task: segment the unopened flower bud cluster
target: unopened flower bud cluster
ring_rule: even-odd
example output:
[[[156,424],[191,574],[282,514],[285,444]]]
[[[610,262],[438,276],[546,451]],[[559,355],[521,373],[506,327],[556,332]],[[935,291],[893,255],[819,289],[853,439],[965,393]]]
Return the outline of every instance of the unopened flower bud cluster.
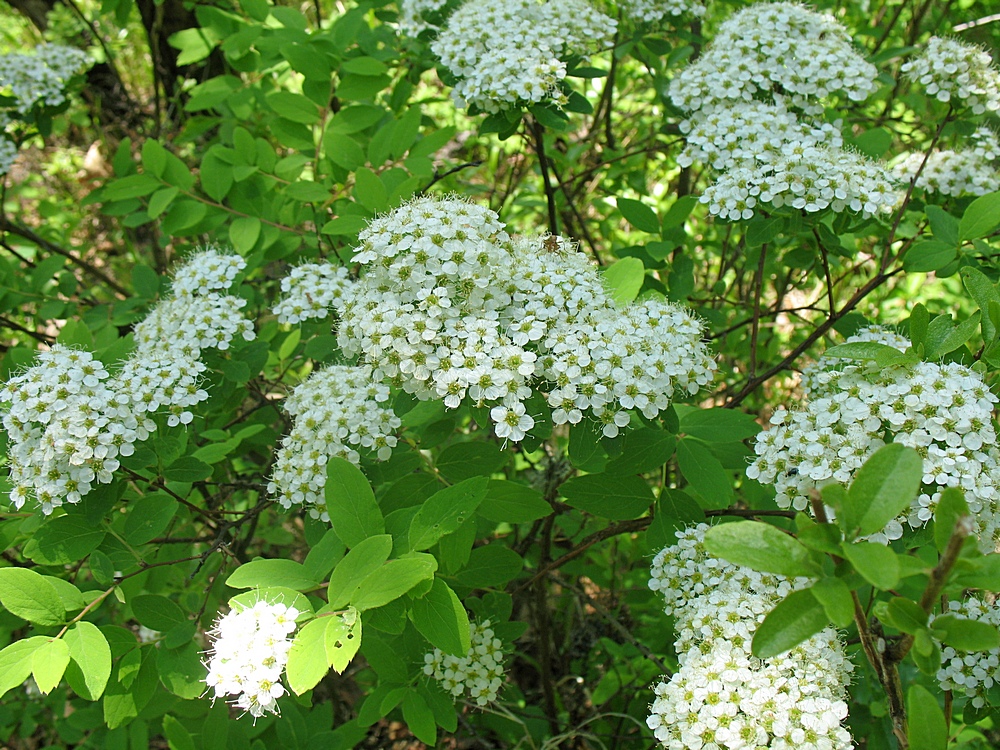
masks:
[[[942,102],[949,102],[956,107],[968,106],[974,114],[1000,110],[1000,71],[994,68],[989,54],[978,47],[952,39],[932,37],[919,55],[904,64],[901,69],[909,78],[923,87],[927,93]]]
[[[875,88],[875,69],[855,51],[845,30],[831,17],[792,3],[760,3],[735,13],[721,25],[717,34],[698,60],[680,72],[671,83],[670,94],[675,106],[692,113],[680,126],[687,136],[687,147],[677,162],[686,167],[696,160],[708,161],[721,174],[700,198],[714,215],[731,220],[749,220],[761,206],[789,206],[810,212],[850,210],[868,216],[891,210],[898,198],[890,174],[880,165],[844,148],[837,124],[810,120],[823,112],[822,100],[839,93],[854,101],[864,100]]]
[[[565,102],[558,85],[566,76],[565,58],[571,55],[582,55],[609,41],[615,33],[616,21],[599,12],[585,0],[494,0],[487,4],[470,0],[453,13],[431,47],[446,68],[459,79],[452,94],[459,101],[491,113],[518,106],[549,100],[561,105]]]
[[[987,691],[1000,681],[1000,647],[988,651],[970,652],[960,651],[949,645],[941,645],[942,664],[936,676],[942,689],[966,696],[975,708],[982,708],[988,703]],[[990,603],[974,596],[967,596],[963,602],[949,601],[947,614],[984,623],[1000,628],[1000,607],[996,602]],[[928,626],[934,627],[932,618]]]
[[[934,150],[929,155],[919,152],[910,153],[894,167],[895,174],[902,180],[909,181],[917,174],[916,187],[945,196],[980,195],[1000,189],[1000,172],[994,164],[1000,156],[1000,144],[995,133],[986,126],[978,129],[972,137],[972,147],[957,150],[949,149]]]
[[[991,413],[998,400],[978,372],[957,363],[924,362],[880,368],[873,363],[824,357],[804,374],[803,383],[807,404],[797,411],[778,410],[771,419],[771,428],[759,434],[755,447],[757,457],[747,470],[748,477],[775,486],[778,507],[805,510],[809,505],[809,491],[833,482],[848,485],[859,468],[879,448],[890,441],[914,448],[922,457],[924,473],[921,491],[910,508],[871,538],[880,542],[901,537],[904,522],[914,529],[925,525],[932,518],[943,489],[954,486],[964,491],[984,551],[991,551],[1000,539],[1000,459]],[[873,329],[847,341],[876,341],[905,351],[910,342],[898,334]]]
[[[208,397],[198,384],[198,376],[206,367],[198,360],[203,348],[226,349],[236,333],[253,339],[252,325],[238,314],[244,300],[215,292],[233,283],[234,267],[241,271],[243,260],[211,249],[196,254],[178,272],[178,287],[182,292],[160,302],[135,329],[135,350],[114,376],[90,353],[58,344],[38,355],[37,364],[8,381],[0,391],[0,414],[10,442],[9,457],[13,504],[19,508],[33,496],[46,514],[65,503],[77,503],[97,484],[110,483],[122,457],[133,455],[135,442],[145,441],[157,427],[151,416],[166,411],[168,426],[191,422],[191,407]],[[187,293],[190,288],[214,290],[204,294]]]
[[[313,517],[329,522],[324,490],[326,483],[326,465],[330,456],[339,456],[357,465],[360,461],[359,449],[372,453],[380,460],[388,459],[397,440],[395,434],[401,423],[388,405],[389,387],[373,379],[371,367],[333,365],[313,373],[284,401],[284,410],[294,417],[292,432],[283,439],[277,454],[274,471],[268,485],[268,493],[287,509],[295,505],[305,505]]]
[[[267,713],[278,713],[276,700],[287,692],[280,680],[292,645],[291,636],[296,627],[295,619],[301,614],[293,607],[261,600],[249,607],[236,606],[218,619],[214,627],[209,633],[212,642],[205,665],[209,673],[205,682],[213,692],[213,699],[235,696],[234,705],[257,718]]]
[[[653,560],[649,587],[665,596],[665,612],[675,618],[678,638],[675,644],[681,669],[654,687],[655,697],[647,724],[663,747],[678,750],[707,746],[727,749],[808,747],[846,750],[852,746],[850,735],[842,724],[847,715],[846,688],[853,668],[834,629],[827,628],[784,654],[762,660],[750,654],[754,631],[774,606],[791,591],[809,583],[806,579],[790,580],[782,576],[760,573],[711,556],[704,547],[705,523],[676,533],[679,542],[661,551]]]
[[[495,700],[503,683],[504,675],[502,642],[495,636],[489,619],[480,623],[470,622],[471,647],[463,657],[446,654],[439,649],[425,655],[424,674],[433,677],[443,689],[456,699],[465,695],[479,706],[484,706]]]
[[[497,435],[515,442],[522,440],[535,423],[524,404],[535,388],[545,391],[554,423],[578,422],[586,415],[598,420],[605,434],[613,437],[629,421],[628,411],[636,408],[652,419],[667,406],[674,392],[693,394],[711,380],[715,365],[700,339],[701,325],[684,309],[662,300],[650,299],[619,310],[603,288],[596,270],[567,241],[553,237],[511,241],[494,212],[456,199],[420,199],[374,221],[360,236],[362,245],[354,259],[365,267],[361,279],[343,296],[338,341],[345,355],[362,357],[384,377],[423,400],[440,399],[451,409],[467,398],[490,407]]]

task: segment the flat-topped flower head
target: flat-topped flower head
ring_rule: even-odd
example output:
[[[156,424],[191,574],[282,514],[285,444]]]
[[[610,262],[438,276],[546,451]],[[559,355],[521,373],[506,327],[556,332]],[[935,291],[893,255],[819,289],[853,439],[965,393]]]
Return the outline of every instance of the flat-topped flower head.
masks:
[[[693,395],[712,380],[715,364],[701,338],[702,324],[684,308],[656,296],[619,308],[605,290],[595,266],[570,241],[551,236],[510,238],[495,213],[456,199],[421,199],[375,220],[360,236],[362,244],[353,258],[364,265],[359,280],[333,305],[339,319],[338,342],[346,356],[359,356],[388,381],[422,400],[440,399],[451,409],[466,401],[489,408],[497,437],[516,442],[528,435],[539,415],[530,413],[525,402],[534,393],[544,393],[556,424],[578,422],[586,416],[598,421],[604,434],[614,438],[629,422],[632,409],[655,419],[676,394]]]
[[[821,111],[817,101],[839,93],[854,101],[862,101],[875,90],[876,69],[862,57],[852,44],[847,32],[832,16],[816,12],[795,2],[756,3],[731,15],[719,28],[715,36],[696,61],[681,71],[671,82],[670,94],[675,106],[689,111],[732,100],[787,101],[792,106],[814,112]]]
[[[29,55],[14,53],[0,55],[0,91],[16,98],[16,107],[20,113],[27,113],[37,104],[57,107],[66,101],[66,86],[70,79],[92,65],[89,56],[81,50],[53,44],[41,44]]]
[[[948,102],[957,107],[968,106],[975,115],[1000,109],[1000,71],[993,67],[993,62],[989,54],[981,48],[948,38],[932,37],[921,52],[902,66],[902,72],[919,85],[931,96],[942,102]]]
[[[998,400],[977,371],[957,363],[921,362],[882,368],[872,363],[825,357],[803,374],[807,404],[794,412],[780,409],[771,417],[771,428],[758,435],[755,449],[757,457],[747,470],[748,477],[775,486],[778,507],[805,510],[809,505],[809,492],[832,482],[848,485],[861,465],[879,448],[891,441],[913,448],[922,456],[924,473],[921,491],[909,509],[871,538],[882,541],[900,538],[906,524],[915,529],[930,522],[945,487],[963,489],[984,551],[992,551],[1000,535],[1000,458],[991,414]],[[847,341],[873,341],[906,350],[910,343],[895,332],[867,330]]]
[[[934,150],[929,154],[918,152],[907,154],[893,169],[899,179],[909,181],[916,177],[915,187],[944,196],[981,195],[1000,189],[1000,170],[996,165],[1000,152],[1000,144],[995,133],[989,128],[981,127],[972,135],[970,144],[967,148]]]
[[[564,103],[558,84],[566,77],[565,59],[571,55],[583,55],[608,42],[614,36],[616,21],[598,11],[585,0],[495,0],[488,4],[470,1],[453,13],[431,47],[442,63],[457,79],[453,94],[456,99],[486,112],[496,112],[516,106],[550,100],[559,105]]]

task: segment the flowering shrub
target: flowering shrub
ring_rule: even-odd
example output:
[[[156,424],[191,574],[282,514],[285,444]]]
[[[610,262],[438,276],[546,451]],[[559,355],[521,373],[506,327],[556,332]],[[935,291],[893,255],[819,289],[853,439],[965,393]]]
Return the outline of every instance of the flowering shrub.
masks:
[[[972,16],[976,4],[627,2],[595,5],[579,0],[474,2],[162,4],[154,15],[111,1],[29,19],[51,43],[31,45],[17,6],[0,11],[8,41],[36,51],[0,57],[0,410],[4,431],[0,518],[0,744],[5,747],[338,748],[364,747],[941,749],[995,747],[1000,649],[1000,462],[995,419],[1000,349],[995,49],[1000,25]],[[87,40],[87,52],[56,45],[58,39]]]

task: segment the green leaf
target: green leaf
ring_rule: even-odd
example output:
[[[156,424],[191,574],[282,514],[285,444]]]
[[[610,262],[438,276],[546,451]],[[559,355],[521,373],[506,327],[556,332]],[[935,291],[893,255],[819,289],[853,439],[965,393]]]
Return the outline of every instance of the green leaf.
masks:
[[[799,590],[791,593],[774,608],[757,628],[752,641],[752,654],[763,659],[784,653],[823,629],[829,622],[823,607],[810,590]]]
[[[523,567],[523,559],[515,552],[499,542],[493,542],[473,549],[465,567],[456,577],[462,585],[472,588],[486,588],[503,585],[517,576]]]
[[[352,548],[369,536],[381,535],[385,532],[384,519],[368,480],[356,466],[343,458],[333,456],[328,459],[325,492],[328,512],[334,529],[345,544]]]
[[[660,223],[654,211],[639,200],[624,198],[618,198],[617,203],[619,210],[627,221],[636,228],[649,233],[660,233]]]
[[[321,583],[302,564],[286,559],[256,559],[239,567],[226,579],[226,585],[235,588],[255,588],[275,586],[282,586],[298,591],[307,591],[317,588]]]
[[[615,304],[619,306],[623,306],[636,299],[645,279],[645,268],[643,263],[640,259],[633,257],[625,257],[606,267],[603,273],[604,284]]]
[[[57,625],[63,622],[66,610],[55,588],[40,573],[24,568],[0,568],[0,602],[11,614],[39,625]]]
[[[857,542],[853,543],[844,542],[841,547],[843,555],[863,578],[877,588],[883,590],[890,590],[898,584],[900,576],[900,566],[895,553],[885,545],[869,542]]]
[[[169,750],[196,750],[196,746],[190,732],[176,719],[172,716],[165,714],[162,721],[163,731],[168,743]]]
[[[412,602],[410,610],[411,618],[415,627],[432,645],[448,654],[464,657],[471,647],[469,620],[464,607],[452,589],[441,579],[436,577],[430,591]]]
[[[355,184],[353,193],[355,200],[363,206],[374,212],[384,211],[388,206],[388,192],[382,180],[370,169],[362,166],[355,174]]]
[[[198,643],[193,641],[193,631],[183,642],[172,648],[164,641],[156,651],[156,665],[161,683],[170,693],[186,700],[192,700],[202,695],[205,691],[205,668],[201,660],[201,651]]]
[[[253,249],[261,234],[262,225],[260,219],[250,216],[235,219],[229,227],[229,237],[234,248],[242,255],[248,255]]]
[[[388,69],[384,63],[372,57],[355,57],[343,61],[340,66],[340,69],[345,72],[365,76],[378,76],[387,73]]]
[[[710,554],[739,565],[743,565],[762,572],[775,573],[790,577],[819,575],[820,570],[810,551],[790,535],[767,523],[747,520],[724,524],[709,529],[705,536],[705,547]]]
[[[42,636],[37,636],[16,641],[0,650],[0,697],[10,690],[21,685],[32,674],[32,658],[35,651],[48,643],[49,639]]]
[[[327,576],[344,556],[345,546],[333,530],[329,528],[318,541],[311,545],[303,565],[309,575],[321,580]]]
[[[233,166],[219,156],[217,152],[209,150],[202,159],[199,174],[200,183],[205,193],[215,201],[222,202],[228,194],[234,182]],[[174,211],[173,207],[167,216],[172,216]],[[194,223],[193,221],[182,225],[189,226]],[[174,208],[183,204],[178,203]]]
[[[569,479],[559,487],[559,493],[570,506],[599,517],[615,520],[625,520],[639,517],[648,510],[655,500],[649,485],[645,480],[637,476],[628,476],[600,474],[590,474]]]
[[[46,695],[59,684],[70,660],[70,648],[63,639],[50,639],[40,647],[34,650],[32,657],[32,672],[39,690]]]
[[[936,697],[921,685],[915,684],[908,689],[906,705],[908,724],[907,731],[910,750],[945,750],[948,740],[948,729],[943,711],[939,705]]]
[[[866,361],[873,361],[878,365],[884,367],[897,364],[906,364],[918,361],[916,357],[906,354],[891,346],[874,342],[852,342],[831,347],[825,351],[824,356]]]
[[[146,196],[161,188],[163,184],[160,180],[149,174],[136,174],[117,179],[106,185],[101,192],[102,198],[106,201],[119,201]]]
[[[159,595],[141,595],[133,598],[130,602],[134,618],[141,624],[155,631],[166,632],[179,625],[187,623],[189,619],[182,609],[174,602],[166,597]]]
[[[325,636],[327,625],[334,617],[318,617],[305,624],[295,636],[288,653],[288,659],[285,669],[285,674],[290,688],[295,694],[299,695],[313,688],[325,676],[329,669],[329,665],[325,655]],[[318,658],[322,654],[324,658]]]
[[[188,28],[177,32],[168,37],[168,45],[180,51],[176,61],[177,65],[184,66],[199,62],[209,56],[219,40],[212,29],[202,28]]]
[[[202,481],[211,477],[214,470],[212,466],[192,456],[181,456],[164,469],[163,474],[168,481],[176,482],[191,483]]]
[[[330,606],[338,610],[349,602],[364,579],[383,565],[388,558],[393,546],[392,536],[385,534],[365,538],[346,554],[333,570],[327,589]]]
[[[409,556],[389,561],[367,576],[361,583],[351,601],[352,605],[360,611],[379,607],[398,598],[422,581],[432,578],[437,568],[437,562],[431,555],[420,553],[413,553]]]
[[[80,621],[67,631],[64,638],[69,648],[71,661],[65,675],[67,682],[76,693],[87,700],[95,701],[101,697],[109,680],[112,666],[112,656],[110,646],[104,634],[92,622]]]
[[[910,505],[918,490],[923,476],[923,462],[916,450],[894,443],[882,447],[868,459],[857,473],[846,495],[838,520],[846,535],[851,538],[857,533],[867,536],[882,530],[888,522],[897,516]]]
[[[710,507],[725,507],[732,503],[733,495],[732,481],[730,475],[705,444],[697,439],[686,437],[678,441],[678,464],[683,475],[690,485]]]
[[[474,513],[486,496],[489,479],[483,476],[476,476],[437,492],[426,500],[411,521],[408,534],[409,548],[415,551],[428,549],[442,537],[455,531],[468,517]]]
[[[437,746],[437,726],[434,714],[422,696],[413,690],[409,690],[404,697],[402,703],[403,718],[410,730],[417,739],[431,747]]]
[[[956,245],[934,239],[918,241],[908,250],[903,259],[903,267],[907,272],[924,273],[940,270],[958,257]]]
[[[284,90],[279,90],[268,93],[266,99],[269,106],[283,118],[302,124],[309,125],[316,123],[320,120],[320,114],[317,105],[304,95]]]
[[[508,480],[490,480],[487,489],[487,493],[478,509],[478,514],[491,521],[512,523],[528,523],[546,516],[552,512],[552,507],[544,499],[541,492],[531,487]]]
[[[933,205],[926,205],[925,211],[930,223],[932,233],[936,239],[955,247],[959,246],[959,220],[939,206]]]
[[[489,476],[499,470],[508,460],[509,454],[501,450],[497,443],[467,442],[451,445],[442,451],[435,463],[437,469],[448,481],[457,482],[478,476]]]
[[[924,345],[929,321],[929,314],[926,308],[923,304],[919,303],[913,306],[908,322],[909,334],[909,338],[915,348]]]
[[[984,339],[988,344],[997,338],[998,330],[996,325],[989,313],[991,302],[1000,305],[1000,294],[996,285],[981,271],[971,266],[967,266],[961,269],[961,274],[964,286],[976,301],[981,311],[985,313],[982,317],[982,331]]]
[[[929,341],[925,348],[925,354],[928,359],[936,359],[963,346],[975,333],[978,327],[982,312],[977,310],[967,319],[950,329],[944,337],[933,343]]]
[[[943,490],[935,511],[934,533],[935,545],[939,552],[943,553],[946,548],[951,537],[955,530],[956,523],[959,519],[970,515],[969,509],[964,497],[962,490],[954,487],[949,487]]]
[[[352,607],[342,615],[336,615],[329,618],[324,638],[326,658],[330,666],[339,674],[344,671],[359,649],[362,641],[362,621],[356,609]]]
[[[959,236],[963,242],[984,237],[991,233],[1000,223],[1000,192],[993,192],[977,198],[968,205],[960,221],[959,228]]]
[[[877,613],[880,619],[889,625],[905,633],[914,634],[927,627],[928,615],[915,601],[902,597],[897,596],[890,599]]]
[[[641,474],[660,469],[672,456],[676,447],[676,437],[665,430],[645,427],[631,430],[625,434],[623,451],[606,465],[605,474]]]
[[[104,529],[90,524],[84,516],[75,514],[59,516],[48,521],[38,529],[25,549],[25,555],[35,562],[45,565],[62,565],[74,563],[82,560],[101,544],[106,534]]]
[[[173,518],[179,505],[177,501],[165,493],[153,493],[130,503],[128,507],[129,512],[125,520],[124,535],[129,544],[136,546],[144,544],[161,535]]]
[[[681,432],[709,443],[717,443],[738,442],[757,435],[761,429],[752,415],[731,409],[719,408],[700,409],[682,405],[675,405],[679,418]]]
[[[834,577],[828,577],[817,580],[810,589],[813,595],[823,607],[825,613],[829,620],[839,627],[848,627],[854,620],[853,600],[850,590],[842,579]]]
[[[960,651],[972,652],[979,651],[989,651],[1000,647],[1000,635],[995,626],[985,622],[965,618],[949,614],[945,614],[934,619],[931,626],[942,642]]]
[[[166,166],[166,151],[162,145],[155,138],[149,138],[144,141],[141,152],[141,158],[144,170],[158,178],[161,177]]]

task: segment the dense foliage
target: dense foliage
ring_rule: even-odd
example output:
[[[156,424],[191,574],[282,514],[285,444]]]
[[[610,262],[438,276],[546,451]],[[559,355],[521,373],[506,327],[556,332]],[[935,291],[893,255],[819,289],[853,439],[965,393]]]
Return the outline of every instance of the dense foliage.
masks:
[[[0,743],[13,748],[622,748],[929,748],[995,746],[1000,708],[1000,460],[995,417],[1000,350],[999,17],[977,2],[748,2],[712,0],[536,0],[271,3],[267,0],[48,2],[0,8],[0,415],[6,433],[0,528]]]

